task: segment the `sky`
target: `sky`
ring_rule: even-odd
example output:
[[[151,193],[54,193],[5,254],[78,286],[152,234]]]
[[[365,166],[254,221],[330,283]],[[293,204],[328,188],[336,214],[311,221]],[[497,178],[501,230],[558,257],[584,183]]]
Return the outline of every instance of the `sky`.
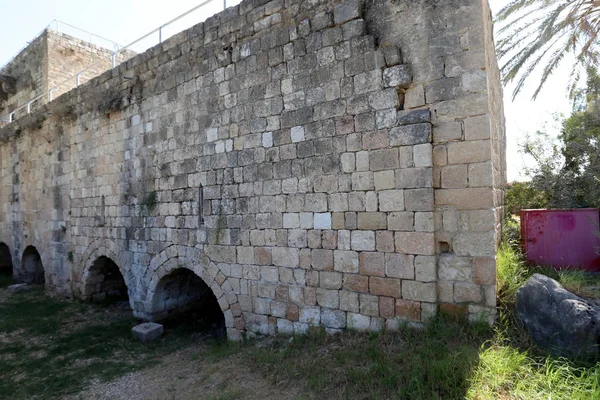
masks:
[[[47,0],[30,0],[26,1],[0,0],[0,8],[4,17],[0,29],[0,66],[4,64],[24,47],[55,19],[86,30],[111,41],[107,41],[59,23],[59,30],[107,47],[113,47],[115,42],[122,46],[127,45],[176,17],[201,4],[201,0]],[[519,145],[527,134],[546,128],[552,133],[556,134],[558,129],[553,121],[553,115],[557,113],[569,115],[571,108],[566,91],[569,71],[567,64],[554,73],[545,88],[534,103],[531,99],[535,84],[527,85],[521,94],[513,101],[510,87],[505,88],[505,113],[507,125],[507,161],[509,181],[528,179],[523,172],[526,166],[533,166],[532,160],[519,153]],[[223,9],[223,0],[213,0],[173,26],[164,30],[163,39],[198,22]],[[158,33],[138,44],[137,51],[158,43]],[[491,9],[496,12],[510,0],[490,0]],[[226,0],[228,6],[238,4],[241,0]],[[532,76],[531,82],[535,83],[536,77]],[[51,27],[56,28],[56,23],[52,23]]]

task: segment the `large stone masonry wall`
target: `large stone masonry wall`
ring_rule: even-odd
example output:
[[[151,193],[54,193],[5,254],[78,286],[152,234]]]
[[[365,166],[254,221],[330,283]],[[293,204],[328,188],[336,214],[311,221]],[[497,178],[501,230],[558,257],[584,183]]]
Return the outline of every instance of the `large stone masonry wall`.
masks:
[[[419,324],[435,315],[440,309],[493,319],[495,303],[495,253],[504,180],[503,123],[500,89],[486,1],[333,1],[256,0],[243,2],[133,58],[0,131],[4,141],[0,147],[2,224],[0,242],[8,243],[17,267],[24,247],[34,245],[41,254],[49,290],[80,297],[96,258],[107,257],[117,264],[127,284],[131,306],[138,318],[151,319],[162,312],[156,308],[169,274],[181,268],[192,270],[211,289],[223,310],[229,338],[236,339],[245,333],[300,333],[320,324],[332,332],[346,328],[369,330],[397,327],[400,321]]]

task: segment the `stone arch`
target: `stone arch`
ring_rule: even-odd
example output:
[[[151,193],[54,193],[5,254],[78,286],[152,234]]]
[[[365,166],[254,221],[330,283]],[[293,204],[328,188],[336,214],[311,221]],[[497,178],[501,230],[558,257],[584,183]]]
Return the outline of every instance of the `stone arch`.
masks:
[[[9,246],[4,243],[0,241],[0,275],[13,275],[14,271],[11,252]]]
[[[21,260],[21,267],[18,276],[19,280],[25,283],[34,284],[45,284],[45,272],[41,256],[36,247],[30,245],[25,248]]]
[[[81,295],[84,300],[97,302],[110,300],[112,301],[127,300],[129,303],[129,291],[123,275],[118,266],[112,259],[106,256],[101,256],[96,258],[88,269],[82,284],[82,290]]]
[[[216,299],[224,317],[227,335],[230,340],[240,340],[245,330],[245,326],[237,296],[231,284],[216,264],[209,259],[204,253],[197,248],[177,245],[172,245],[154,256],[146,273],[145,282],[147,282],[147,289],[145,299],[145,309],[142,318],[149,320],[155,320],[164,317],[163,310],[157,307],[158,301],[156,296],[163,296],[160,292],[165,278],[177,270],[188,270],[194,273],[210,290]]]
[[[83,255],[79,266],[78,271],[74,271],[72,279],[75,284],[75,294],[85,300],[93,300],[94,291],[100,288],[94,287],[96,278],[98,277],[98,267],[104,267],[98,264],[98,261],[105,261],[106,258],[114,263],[123,279],[125,285],[130,305],[131,307],[133,303],[133,298],[131,290],[132,286],[132,279],[127,259],[124,253],[118,251],[117,245],[112,240],[100,238],[93,241],[87,248]]]

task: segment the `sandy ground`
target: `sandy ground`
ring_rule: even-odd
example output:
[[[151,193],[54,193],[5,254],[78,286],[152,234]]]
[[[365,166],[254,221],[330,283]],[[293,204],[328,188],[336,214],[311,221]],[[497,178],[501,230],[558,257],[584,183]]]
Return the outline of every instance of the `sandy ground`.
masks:
[[[215,362],[202,360],[202,347],[191,347],[179,351],[164,358],[154,366],[146,369],[125,375],[109,383],[94,383],[76,395],[65,397],[64,400],[97,400],[101,399],[122,400],[165,400],[212,399],[216,400],[235,399],[279,399],[283,400],[299,398],[298,393],[295,389],[276,387],[265,379],[261,373],[248,370],[248,366],[236,363],[234,356]]]

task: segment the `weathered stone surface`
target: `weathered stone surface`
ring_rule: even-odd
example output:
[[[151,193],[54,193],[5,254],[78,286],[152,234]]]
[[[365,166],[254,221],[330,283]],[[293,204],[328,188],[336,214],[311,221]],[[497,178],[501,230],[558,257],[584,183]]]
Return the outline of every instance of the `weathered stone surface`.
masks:
[[[534,274],[516,293],[516,308],[518,317],[523,323],[533,340],[539,345],[556,354],[571,357],[598,357],[598,342],[600,335],[600,310],[589,302],[567,291],[555,280],[540,274]]]
[[[135,318],[154,320],[177,313],[210,291],[216,299],[215,313],[222,312],[228,338],[239,341],[245,334],[303,333],[319,323],[332,333],[347,326],[376,331],[404,319],[421,323],[436,314],[438,303],[459,304],[472,320],[479,312],[493,318],[495,274],[494,253],[502,201],[505,141],[498,67],[495,63],[487,2],[464,1],[457,13],[456,3],[417,1],[311,0],[300,3],[248,1],[171,38],[146,53],[127,58],[127,62],[83,84],[46,105],[36,101],[31,115],[17,112],[11,124],[0,123],[0,232],[0,265],[11,259],[16,279],[45,282],[47,291],[97,301],[113,292],[129,295]],[[19,106],[56,84],[51,76],[77,67],[49,43],[47,53],[37,40],[9,66],[11,73],[21,71],[33,80],[0,105],[0,110]],[[439,259],[444,251],[453,251],[457,260]],[[123,275],[118,284],[105,277]],[[107,273],[108,258],[116,265]],[[39,40],[55,39],[48,33]]]
[[[151,322],[147,322],[137,325],[132,328],[132,333],[135,338],[143,342],[149,342],[158,340],[162,335],[164,331],[163,325]]]

